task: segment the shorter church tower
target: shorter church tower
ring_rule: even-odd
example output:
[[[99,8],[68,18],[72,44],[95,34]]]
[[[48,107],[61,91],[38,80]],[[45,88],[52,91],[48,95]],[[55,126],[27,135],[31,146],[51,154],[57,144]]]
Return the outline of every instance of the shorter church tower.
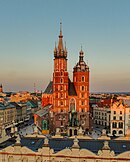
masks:
[[[84,130],[88,130],[90,127],[90,115],[89,98],[89,68],[87,64],[85,62],[83,58],[84,57],[84,53],[81,47],[81,51],[79,53],[79,60],[75,67],[73,69],[73,82],[76,90],[77,96],[77,101],[76,105],[77,104],[76,108],[78,116],[79,124]]]

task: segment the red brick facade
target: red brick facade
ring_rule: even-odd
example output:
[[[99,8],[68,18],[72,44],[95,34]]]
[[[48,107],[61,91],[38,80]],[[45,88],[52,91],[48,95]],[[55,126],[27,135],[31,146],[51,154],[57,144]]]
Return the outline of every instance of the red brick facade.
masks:
[[[52,104],[52,108],[50,114],[51,119],[50,123],[52,129],[52,124],[53,126],[53,130],[51,131],[55,131],[57,127],[58,128],[59,128],[61,132],[66,132],[68,128],[69,127],[73,127],[77,128],[82,127],[84,131],[90,129],[90,118],[89,97],[89,68],[83,59],[84,54],[82,50],[82,48],[79,54],[79,60],[75,67],[73,69],[73,82],[70,81],[67,69],[67,51],[66,47],[63,47],[63,43],[62,41],[63,37],[62,34],[62,30],[60,30],[59,40],[58,47],[55,46],[54,53],[54,64],[53,81],[49,83],[49,84],[44,93],[42,99],[42,105],[44,106],[48,104]]]

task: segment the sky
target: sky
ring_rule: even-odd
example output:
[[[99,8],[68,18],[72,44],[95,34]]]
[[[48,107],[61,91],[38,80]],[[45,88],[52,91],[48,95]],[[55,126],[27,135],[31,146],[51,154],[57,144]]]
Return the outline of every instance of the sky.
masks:
[[[70,78],[72,77],[73,68],[78,61],[81,45],[84,52],[84,59],[89,66],[90,70],[90,92],[130,92],[130,0],[0,0],[0,81],[3,85],[4,91],[27,91],[34,92],[34,82],[37,90],[44,91],[49,81],[52,80],[53,68],[53,53],[55,42],[58,43],[58,39],[60,27],[60,21],[62,21],[63,40],[66,41],[66,44],[68,52],[68,70]]]

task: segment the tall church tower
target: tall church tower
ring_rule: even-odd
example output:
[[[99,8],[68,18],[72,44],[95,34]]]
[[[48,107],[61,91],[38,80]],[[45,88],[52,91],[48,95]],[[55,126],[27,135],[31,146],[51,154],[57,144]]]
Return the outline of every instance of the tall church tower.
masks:
[[[73,69],[73,82],[70,80],[67,69],[67,53],[66,44],[64,47],[63,43],[62,26],[60,22],[60,32],[59,36],[58,45],[57,47],[55,43],[54,54],[54,66],[53,77],[53,81],[50,81],[42,96],[42,103],[43,107],[46,107],[47,105],[51,105],[51,108],[50,108],[48,117],[49,129],[51,133],[60,132],[58,133],[64,134],[68,133],[69,136],[76,135],[79,133],[79,128],[81,128],[85,131],[89,130],[91,128],[90,123],[91,123],[90,118],[89,97],[89,68],[87,64],[85,62],[83,58],[84,57],[84,53],[81,48],[81,50],[79,53],[79,60],[75,67]]]
[[[79,60],[75,67],[73,69],[73,81],[77,94],[77,108],[79,123],[80,121],[79,125],[81,125],[84,130],[86,130],[90,128],[90,116],[89,99],[89,68],[87,64],[85,62],[83,58],[84,57],[84,53],[81,47],[81,51],[79,53]]]
[[[68,114],[67,116],[68,108],[68,80],[67,63],[67,52],[66,45],[64,48],[63,43],[62,26],[61,22],[60,25],[60,32],[58,46],[57,48],[55,44],[54,53],[54,64],[53,81],[53,106],[52,111],[55,115],[54,120],[52,121],[54,121],[53,125],[60,128],[60,127],[64,129],[66,127],[68,119]],[[62,129],[61,130],[62,132]]]

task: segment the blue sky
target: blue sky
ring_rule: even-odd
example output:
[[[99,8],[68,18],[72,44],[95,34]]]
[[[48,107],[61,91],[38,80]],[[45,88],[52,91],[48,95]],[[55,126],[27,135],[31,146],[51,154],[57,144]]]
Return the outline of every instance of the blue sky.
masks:
[[[49,81],[52,80],[53,66],[53,52],[55,41],[58,42],[59,28],[60,21],[62,18],[64,42],[66,41],[68,52],[68,71],[71,78],[72,76],[72,70],[78,59],[79,52],[82,45],[85,54],[84,58],[90,67],[90,88],[91,92],[124,91],[130,91],[130,0],[0,0],[0,83],[2,83],[5,91],[15,91],[24,90],[33,91],[34,82],[38,90],[44,90]]]

